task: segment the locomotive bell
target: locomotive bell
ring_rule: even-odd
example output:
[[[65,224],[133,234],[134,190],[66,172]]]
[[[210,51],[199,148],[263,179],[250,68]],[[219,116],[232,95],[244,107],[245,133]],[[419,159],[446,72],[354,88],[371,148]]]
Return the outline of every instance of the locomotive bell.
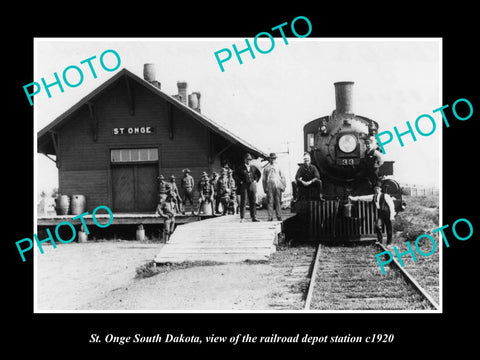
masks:
[[[341,82],[334,82],[335,90],[336,113],[353,114],[353,106],[352,98],[353,88],[354,82],[350,81],[345,81]]]

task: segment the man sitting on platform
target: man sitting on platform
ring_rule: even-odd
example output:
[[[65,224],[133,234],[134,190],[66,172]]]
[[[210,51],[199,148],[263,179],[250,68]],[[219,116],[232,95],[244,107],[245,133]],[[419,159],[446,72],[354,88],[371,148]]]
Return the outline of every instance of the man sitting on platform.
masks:
[[[322,182],[320,179],[320,174],[316,166],[311,163],[311,158],[309,153],[305,153],[303,157],[304,163],[300,165],[300,166],[296,173],[295,180],[292,184],[294,190],[294,194],[298,200],[319,200],[323,201],[323,193]]]

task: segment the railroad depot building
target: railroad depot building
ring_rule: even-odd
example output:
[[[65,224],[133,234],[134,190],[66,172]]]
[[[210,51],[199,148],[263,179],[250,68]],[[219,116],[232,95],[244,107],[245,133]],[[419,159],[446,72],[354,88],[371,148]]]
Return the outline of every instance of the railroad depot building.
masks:
[[[187,82],[177,82],[178,94],[169,95],[162,91],[160,84],[155,78],[153,65],[147,63],[144,67],[144,79],[124,68],[38,132],[38,152],[46,155],[57,163],[59,182],[59,193],[71,196],[78,193],[86,197],[86,211],[91,212],[98,206],[107,206],[115,213],[151,213],[155,211],[158,199],[158,177],[161,173],[168,182],[171,175],[175,175],[179,188],[183,169],[189,168],[197,184],[202,172],[218,171],[227,163],[232,169],[241,164],[244,153],[249,152],[255,157],[268,157],[265,153],[241,139],[202,114],[200,107],[200,92],[187,93]]]

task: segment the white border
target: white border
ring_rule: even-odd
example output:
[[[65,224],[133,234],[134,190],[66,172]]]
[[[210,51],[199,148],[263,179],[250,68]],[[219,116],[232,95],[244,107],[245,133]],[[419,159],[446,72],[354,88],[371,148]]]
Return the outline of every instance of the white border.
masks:
[[[39,310],[37,306],[37,283],[38,249],[34,250],[33,260],[34,278],[34,313],[57,313],[61,314],[82,313],[105,313],[109,314],[113,313],[124,314],[133,313],[198,314],[210,313],[217,314],[247,313],[252,314],[327,314],[331,313],[342,314],[389,314],[393,313],[408,314],[443,313],[443,246],[441,246],[440,234],[438,234],[439,260],[439,309],[435,310]],[[232,37],[228,38],[34,38],[34,79],[38,79],[37,66],[37,46],[38,42],[46,41],[50,42],[81,41],[100,42],[104,41],[127,42],[175,42],[198,41],[217,41],[244,40],[244,38]],[[358,42],[393,41],[408,42],[437,41],[439,46],[439,75],[440,83],[439,90],[440,108],[443,104],[443,39],[439,37],[425,38],[401,38],[397,37],[367,38],[317,38],[313,37],[299,38],[286,37],[289,42],[302,41],[345,42]],[[34,169],[34,197],[33,201],[34,211],[34,231],[37,227],[37,136],[38,132],[36,107],[33,105],[34,121],[33,149]],[[440,156],[439,167],[439,226],[443,226],[443,183],[442,179],[443,171],[443,126],[439,126],[439,152]],[[281,36],[274,39],[282,40]]]

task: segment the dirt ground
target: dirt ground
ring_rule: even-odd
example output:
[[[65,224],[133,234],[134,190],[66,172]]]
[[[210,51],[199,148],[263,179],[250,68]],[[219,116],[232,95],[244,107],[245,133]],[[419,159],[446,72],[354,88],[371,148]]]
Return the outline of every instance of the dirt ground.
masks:
[[[158,243],[144,243],[136,241],[102,241],[98,242],[74,243],[45,248],[45,254],[37,254],[36,282],[37,292],[37,311],[92,311],[101,310],[114,311],[211,310],[276,310],[303,309],[305,290],[308,284],[310,264],[313,258],[313,247],[287,247],[280,249],[272,257],[271,261],[264,263],[240,263],[192,266],[166,268],[152,277],[142,278],[137,277],[137,268],[151,261],[159,251],[162,245]]]

